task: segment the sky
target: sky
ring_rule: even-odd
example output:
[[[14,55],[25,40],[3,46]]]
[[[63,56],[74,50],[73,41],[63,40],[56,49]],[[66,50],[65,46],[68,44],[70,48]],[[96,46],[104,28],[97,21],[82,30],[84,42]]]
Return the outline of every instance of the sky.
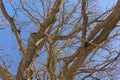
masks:
[[[3,23],[5,24],[4,26],[1,18],[0,23],[0,28],[6,28],[4,29],[0,29],[0,43],[1,43],[0,45],[0,49],[4,49],[2,50],[0,50],[0,57],[1,55],[6,62],[8,62],[5,64],[9,64],[10,67],[11,65],[11,64],[8,63],[12,63],[14,62],[14,64],[12,64],[12,67],[11,66],[10,70],[13,74],[13,75],[17,75],[16,74],[18,63],[19,61],[20,63],[21,57],[20,53],[18,49],[19,49],[18,45],[16,41],[16,39],[12,31],[11,30],[9,25],[7,24],[10,24],[6,21]],[[98,0],[97,4],[99,5],[96,5],[100,8],[101,12],[104,11],[111,6],[113,6],[113,2],[114,3],[118,0],[103,0],[105,1],[101,0]],[[3,0],[7,11],[9,14],[10,15],[14,15],[13,10],[11,7],[10,3],[7,2],[7,0]],[[23,32],[22,36],[23,38],[28,37],[29,37],[29,32],[26,34],[27,31],[29,31],[28,28],[33,26],[34,24],[30,25],[27,25],[25,29],[26,29],[25,34]],[[22,20],[23,20],[27,21],[28,19],[24,16],[26,15],[22,15],[19,11],[18,14],[20,14],[19,18]],[[3,16],[0,10],[0,17],[1,17]],[[18,6],[19,3],[19,0],[16,0]],[[26,43],[27,45],[26,40],[23,40],[26,46]],[[35,29],[33,30],[35,30],[39,29],[37,28]],[[2,64],[1,60],[0,63],[1,64]],[[89,78],[88,80],[90,80]],[[3,19],[4,21],[4,18]]]

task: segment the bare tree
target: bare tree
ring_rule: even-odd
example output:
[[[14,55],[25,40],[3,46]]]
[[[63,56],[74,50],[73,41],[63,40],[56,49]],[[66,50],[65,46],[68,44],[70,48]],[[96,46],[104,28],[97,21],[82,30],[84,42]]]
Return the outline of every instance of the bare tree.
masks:
[[[118,0],[113,6],[109,8],[104,11],[98,8],[97,3],[99,1],[85,0],[31,0],[27,1],[21,0],[16,1],[12,0],[8,1],[4,0],[0,0],[0,4],[1,14],[0,13],[1,23],[0,30],[7,28],[4,26],[10,26],[10,28],[14,34],[18,45],[18,52],[21,57],[20,63],[18,65],[15,77],[13,75],[11,70],[10,72],[8,65],[6,65],[6,60],[3,59],[2,55],[0,55],[0,59],[2,64],[0,64],[0,77],[4,80],[14,80],[16,77],[16,80],[75,80],[79,79],[84,80],[88,78],[94,80],[92,79],[98,80],[101,78],[109,77],[110,78],[115,78],[113,73],[117,73],[117,71],[120,67],[117,65],[119,61],[119,41],[120,30],[119,26],[120,14],[120,0]],[[0,48],[0,52],[4,53],[5,49]],[[12,57],[14,61],[17,58]],[[6,5],[10,5],[9,9]],[[11,66],[13,64],[8,64]],[[19,55],[16,52],[15,54]],[[14,45],[16,44],[11,44]],[[117,80],[117,75],[116,78]]]

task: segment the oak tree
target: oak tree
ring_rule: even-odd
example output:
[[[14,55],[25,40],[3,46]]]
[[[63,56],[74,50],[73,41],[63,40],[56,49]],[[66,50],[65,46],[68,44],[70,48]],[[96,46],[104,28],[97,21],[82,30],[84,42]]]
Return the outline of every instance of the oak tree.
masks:
[[[104,7],[104,12],[99,6],[98,0],[15,0],[0,0],[0,20],[1,18],[0,25],[0,31],[4,30],[4,32],[10,31],[15,35],[9,38],[15,38],[12,42],[16,41],[16,43],[11,43],[8,39],[8,44],[12,45],[8,47],[14,47],[11,51],[0,45],[0,77],[4,80],[78,80],[76,79],[84,80],[88,78],[93,80],[94,79],[98,80],[107,77],[112,78],[111,75],[114,76],[115,72],[120,68],[118,65],[119,59],[119,38],[120,32],[119,28],[120,12],[120,0],[116,0],[115,2],[108,0],[109,2],[114,3],[112,6],[110,4],[106,4],[109,8]],[[13,66],[14,63],[6,63],[7,60],[4,60],[3,56],[6,51],[10,55],[17,55],[21,58],[17,62],[17,66]],[[17,68],[15,77],[12,72],[11,70],[10,64],[13,68]],[[8,59],[17,60],[17,57],[5,55],[9,57]],[[18,50],[14,53],[11,53],[15,50]],[[5,37],[0,36],[1,39]],[[101,1],[101,4],[105,2]],[[2,31],[1,34],[5,34]],[[13,45],[17,45],[16,49],[15,46]]]

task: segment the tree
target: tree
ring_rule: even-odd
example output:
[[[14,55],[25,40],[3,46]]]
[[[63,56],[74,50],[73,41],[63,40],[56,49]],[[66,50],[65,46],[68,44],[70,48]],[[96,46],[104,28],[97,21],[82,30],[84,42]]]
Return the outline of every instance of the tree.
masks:
[[[112,41],[113,40],[119,37],[119,31],[120,9],[120,0],[117,0],[116,4],[110,8],[103,12],[98,12],[100,11],[92,9],[99,9],[94,4],[98,1],[84,0],[78,0],[74,1],[70,0],[45,0],[25,1],[21,0],[17,1],[10,1],[6,3],[7,1],[0,0],[1,18],[5,20],[2,21],[2,26],[9,23],[9,25],[16,38],[17,43],[19,47],[18,48],[18,54],[20,50],[21,59],[17,68],[16,80],[69,80],[73,80],[79,78],[83,80],[87,78],[98,79],[102,77],[101,72],[108,72],[116,70],[115,63],[119,62],[119,52],[118,48],[113,48],[119,45],[110,46]],[[13,74],[9,70],[1,54],[0,58],[3,64],[0,65],[0,77],[4,80],[14,80]],[[11,13],[8,11],[7,4],[10,4]],[[6,51],[1,47],[0,51]],[[100,60],[104,60],[100,62]]]

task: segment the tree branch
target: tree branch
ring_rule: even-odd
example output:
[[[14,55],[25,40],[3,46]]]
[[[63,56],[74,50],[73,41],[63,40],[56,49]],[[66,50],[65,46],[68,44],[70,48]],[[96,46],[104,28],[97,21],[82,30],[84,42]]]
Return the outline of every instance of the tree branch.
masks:
[[[65,1],[63,0],[56,0],[51,12],[41,25],[40,27],[40,31],[39,29],[38,33],[32,33],[30,36],[28,45],[28,49],[26,51],[27,56],[26,54],[22,60],[21,60],[17,75],[17,80],[26,80],[30,79],[31,80],[32,76],[32,74],[29,74],[31,70],[33,64],[37,57],[38,57],[39,53],[43,46],[45,42],[45,39],[42,39],[45,37],[45,33],[43,32],[47,32],[45,31],[49,29],[47,28],[51,29],[48,27],[52,27],[52,25],[56,22],[57,16],[58,13],[62,4],[62,1]],[[36,45],[37,41],[38,41],[40,40],[39,44]]]
[[[20,50],[24,56],[24,48],[21,37],[19,33],[16,28],[16,27],[14,23],[14,18],[10,17],[6,11],[5,8],[4,4],[3,4],[2,0],[0,0],[0,7],[2,12],[5,17],[9,22],[11,26],[12,30],[14,33],[18,42],[20,49]]]
[[[119,15],[120,11],[120,0],[118,0],[116,7],[117,8],[113,10],[113,11],[106,19],[103,23],[107,25],[104,25],[104,29],[103,30],[100,34],[93,42],[94,43],[98,45],[105,41],[110,33],[116,26],[115,26],[118,22],[120,19],[120,13]],[[75,53],[79,53],[79,54],[74,62],[69,68],[68,72],[66,73],[67,75],[66,74],[66,79],[71,80],[73,80],[75,75],[79,69],[80,67],[81,69],[82,65],[86,59],[87,57],[90,53],[95,47],[95,45],[89,45],[87,48],[87,53],[83,53],[81,50],[80,52],[76,51]],[[99,32],[94,31],[97,33]],[[92,37],[94,37],[93,35]]]
[[[0,78],[2,78],[4,80],[14,80],[14,79],[9,71],[5,69],[0,65]]]

